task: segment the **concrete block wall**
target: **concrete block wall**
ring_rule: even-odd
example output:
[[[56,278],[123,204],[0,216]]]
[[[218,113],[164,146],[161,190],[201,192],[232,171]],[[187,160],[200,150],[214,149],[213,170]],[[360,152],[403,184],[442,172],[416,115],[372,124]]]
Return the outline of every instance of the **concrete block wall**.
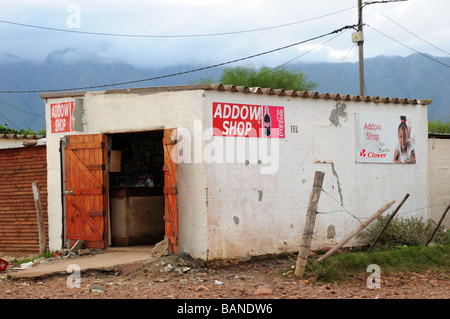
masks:
[[[444,213],[447,206],[450,202],[450,139],[438,138],[430,138],[428,141],[429,169],[429,173],[428,177],[429,183],[429,203],[431,212],[430,214],[430,218],[437,223]],[[446,229],[450,229],[450,215],[448,212],[442,224]]]

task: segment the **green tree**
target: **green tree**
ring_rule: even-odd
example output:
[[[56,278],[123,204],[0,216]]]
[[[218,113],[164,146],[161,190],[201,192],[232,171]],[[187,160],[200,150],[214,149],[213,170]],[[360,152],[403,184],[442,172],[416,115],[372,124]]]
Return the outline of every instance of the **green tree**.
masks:
[[[267,88],[292,90],[303,91],[311,91],[317,87],[316,83],[307,80],[307,76],[300,70],[295,71],[286,69],[284,66],[276,69],[272,69],[266,66],[262,66],[260,69],[256,69],[254,65],[250,64],[245,66],[229,67],[225,67],[218,82],[225,85],[230,85]],[[199,84],[210,83],[214,83],[214,77],[211,75],[206,75],[195,81],[190,81],[191,84],[197,83]]]
[[[35,135],[36,133],[30,129],[21,129],[19,130],[5,127],[0,125],[0,133],[5,134],[12,134],[29,135]]]
[[[317,87],[316,83],[307,80],[307,75],[299,70],[289,70],[284,67],[273,69],[264,65],[260,69],[256,69],[254,65],[251,64],[246,66],[228,67],[224,69],[220,79],[220,83],[228,85],[246,86],[251,87],[258,87],[280,89],[304,91],[310,91]]]
[[[201,76],[199,80],[195,80],[191,79],[189,82],[189,84],[210,84],[214,83],[214,79],[213,75],[212,75],[208,74],[210,75]]]
[[[8,134],[27,135],[46,135],[46,130],[44,129],[39,130],[39,132],[37,133],[29,128],[30,129],[23,129],[17,130],[19,129],[14,129],[2,126],[1,124],[0,126],[0,134]]]
[[[436,120],[430,120],[428,123],[428,129],[429,133],[450,133],[450,121],[444,123],[441,118]]]

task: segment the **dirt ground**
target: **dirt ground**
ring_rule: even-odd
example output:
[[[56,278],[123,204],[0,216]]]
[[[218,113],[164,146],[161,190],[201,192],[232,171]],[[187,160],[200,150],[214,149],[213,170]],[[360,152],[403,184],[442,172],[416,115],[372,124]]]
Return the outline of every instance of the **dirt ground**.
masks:
[[[86,273],[82,272],[77,283],[73,274],[59,274],[33,280],[9,279],[6,272],[0,273],[0,283],[1,299],[450,299],[450,281],[446,275],[429,271],[422,273],[399,273],[381,274],[380,288],[368,289],[367,284],[367,276],[354,276],[345,284],[321,283],[312,278],[300,280],[293,278],[292,266],[296,265],[293,258],[275,258],[235,263],[231,265],[206,267],[186,258],[172,255],[158,258],[143,269],[130,274],[92,271]]]

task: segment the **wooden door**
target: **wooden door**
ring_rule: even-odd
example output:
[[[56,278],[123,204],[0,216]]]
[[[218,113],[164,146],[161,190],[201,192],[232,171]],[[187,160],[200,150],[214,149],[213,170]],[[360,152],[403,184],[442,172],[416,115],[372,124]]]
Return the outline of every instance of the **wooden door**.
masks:
[[[71,245],[80,239],[84,240],[87,248],[97,248],[102,249],[108,247],[108,211],[107,172],[106,168],[107,158],[106,144],[108,136],[99,134],[94,135],[71,135],[66,137],[66,143],[64,155],[65,159],[65,193],[66,213],[66,239],[70,239]]]
[[[172,156],[176,156],[176,129],[166,129],[164,132],[163,142],[164,154],[164,190],[163,188],[165,203],[165,213],[164,217],[165,223],[165,238],[169,239],[170,247],[173,253],[178,253],[178,218],[177,195],[177,163],[173,160]]]

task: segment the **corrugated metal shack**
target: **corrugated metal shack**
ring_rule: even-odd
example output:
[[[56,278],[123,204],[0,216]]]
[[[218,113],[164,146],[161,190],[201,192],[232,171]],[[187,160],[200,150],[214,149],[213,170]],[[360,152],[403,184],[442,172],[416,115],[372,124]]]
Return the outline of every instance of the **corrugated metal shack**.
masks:
[[[44,212],[45,229],[48,233],[47,212],[47,172],[46,149],[45,139],[36,139],[36,137],[8,136],[9,144],[5,143],[0,147],[0,252],[29,253],[35,253],[39,251],[39,238],[35,205],[32,188],[32,182],[38,182],[40,189],[42,208]],[[22,143],[16,143],[23,139],[30,142],[31,146],[26,146]]]

